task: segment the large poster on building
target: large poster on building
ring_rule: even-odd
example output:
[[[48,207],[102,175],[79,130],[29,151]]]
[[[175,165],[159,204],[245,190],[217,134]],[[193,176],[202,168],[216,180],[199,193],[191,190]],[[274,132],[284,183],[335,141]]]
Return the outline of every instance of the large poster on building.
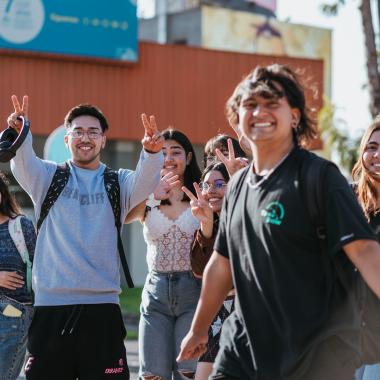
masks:
[[[331,97],[331,30],[282,22],[256,14],[203,6],[202,11],[202,46],[209,48],[242,52],[305,58],[324,59],[324,93]]]
[[[0,48],[5,48],[28,51],[73,55],[130,61],[137,61],[137,11],[136,0],[4,0],[0,0]]]

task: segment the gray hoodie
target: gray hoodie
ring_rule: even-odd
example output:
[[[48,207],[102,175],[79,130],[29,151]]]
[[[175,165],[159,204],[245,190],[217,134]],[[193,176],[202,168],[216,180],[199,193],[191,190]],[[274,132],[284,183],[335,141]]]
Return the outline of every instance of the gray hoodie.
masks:
[[[69,160],[70,172],[69,181],[42,224],[37,240],[34,259],[33,276],[33,287],[35,294],[35,306],[43,306],[81,304],[118,303],[118,294],[120,293],[119,256],[117,248],[117,234],[112,209],[105,191],[103,177],[105,166],[102,162],[97,170],[80,169]],[[32,137],[30,133],[11,163],[11,170],[17,180],[31,198],[34,204],[36,220],[39,218],[41,206],[56,170],[57,164],[52,162],[39,159],[32,148]],[[143,151],[135,172],[123,168],[118,171],[121,195],[121,222],[123,222],[129,210],[146,199],[158,184],[163,161],[163,153],[151,154]]]

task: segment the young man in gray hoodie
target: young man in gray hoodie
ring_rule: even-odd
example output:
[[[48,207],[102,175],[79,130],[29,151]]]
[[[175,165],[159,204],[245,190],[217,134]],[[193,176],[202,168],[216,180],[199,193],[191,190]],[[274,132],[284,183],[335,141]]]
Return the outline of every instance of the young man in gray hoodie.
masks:
[[[111,374],[113,379],[130,379],[123,340],[126,335],[119,305],[120,284],[118,242],[113,211],[105,189],[104,180],[105,165],[99,160],[106,143],[107,120],[99,109],[89,104],[75,106],[65,117],[66,136],[64,141],[71,153],[71,158],[67,163],[70,170],[68,182],[41,225],[37,239],[33,278],[33,287],[35,294],[35,315],[29,332],[28,357],[25,368],[26,378],[30,380],[37,379],[73,380],[78,378],[90,380],[108,378]],[[136,170],[119,169],[118,176],[120,190],[121,224],[129,210],[147,198],[158,183],[163,162],[162,148],[163,140],[157,129],[154,118],[142,115],[145,134],[142,141],[143,149]],[[30,132],[10,164],[14,176],[33,201],[37,221],[41,213],[41,207],[57,168],[57,164],[37,158],[32,147],[32,136]],[[28,97],[24,96],[22,107],[16,96],[12,96],[14,111],[8,118],[8,125],[18,130],[21,126],[20,115],[27,119]]]

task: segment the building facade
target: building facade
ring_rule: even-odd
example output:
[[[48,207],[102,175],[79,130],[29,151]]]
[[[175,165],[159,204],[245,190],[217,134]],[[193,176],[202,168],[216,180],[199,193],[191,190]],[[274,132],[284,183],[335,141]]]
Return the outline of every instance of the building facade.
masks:
[[[155,115],[160,129],[172,126],[187,134],[196,147],[198,161],[201,162],[203,145],[209,138],[220,132],[233,134],[224,117],[225,102],[241,78],[257,65],[264,65],[276,62],[287,64],[296,69],[302,69],[318,90],[318,98],[312,98],[312,91],[307,94],[315,109],[320,109],[322,105],[324,70],[323,60],[229,52],[187,46],[141,42],[139,46],[139,59],[137,63],[119,63],[97,60],[63,57],[63,56],[22,53],[4,50],[0,51],[0,119],[5,127],[5,119],[12,110],[11,95],[29,95],[31,128],[34,136],[34,147],[38,156],[43,157],[43,150],[46,139],[51,132],[63,123],[64,116],[71,107],[80,103],[87,102],[97,105],[105,114],[109,121],[110,129],[107,135],[107,146],[102,157],[104,162],[114,168],[123,167],[134,169],[140,153],[143,133],[140,116],[143,112]],[[142,229],[138,222],[124,228],[123,239],[132,274],[137,285],[142,285],[147,271]],[[13,189],[27,213],[32,213],[32,202],[13,181]],[[0,170],[9,172],[9,164],[0,164]]]

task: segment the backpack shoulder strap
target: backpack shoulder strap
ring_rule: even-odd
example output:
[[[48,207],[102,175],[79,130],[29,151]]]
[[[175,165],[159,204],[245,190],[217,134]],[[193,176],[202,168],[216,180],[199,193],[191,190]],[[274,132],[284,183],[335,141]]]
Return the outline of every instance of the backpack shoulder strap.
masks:
[[[321,240],[326,240],[326,228],[324,220],[325,215],[324,208],[323,195],[325,191],[324,186],[324,178],[328,164],[331,164],[330,161],[324,159],[311,152],[304,151],[304,156],[301,164],[300,177],[300,183],[302,194],[305,200],[308,214],[313,225],[315,226],[318,238]]]
[[[8,227],[10,235],[23,261],[26,265],[26,280],[28,292],[31,292],[31,286],[32,264],[30,260],[29,255],[21,225],[21,219],[22,215],[18,215],[15,219],[9,219]]]
[[[44,200],[42,204],[39,218],[37,222],[37,235],[43,222],[47,216],[51,208],[54,204],[62,192],[67,183],[69,179],[70,171],[69,165],[67,163],[58,165]]]
[[[133,282],[128,265],[126,260],[124,248],[122,243],[121,234],[121,221],[120,192],[120,186],[118,176],[118,172],[106,167],[104,174],[104,181],[105,189],[113,211],[115,221],[115,225],[117,230],[118,250],[124,273],[129,289],[134,287]]]
[[[105,189],[111,205],[115,219],[115,224],[117,228],[121,228],[121,220],[120,222],[121,217],[120,196],[120,186],[118,178],[118,172],[113,170],[106,166],[104,173],[104,183]]]

